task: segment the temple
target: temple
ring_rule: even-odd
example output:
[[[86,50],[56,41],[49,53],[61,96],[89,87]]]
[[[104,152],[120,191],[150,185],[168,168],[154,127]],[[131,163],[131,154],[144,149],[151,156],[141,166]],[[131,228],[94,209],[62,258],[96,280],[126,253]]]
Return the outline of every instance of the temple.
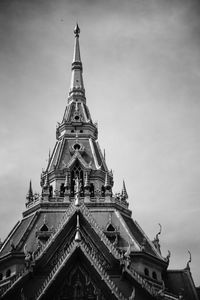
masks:
[[[42,171],[40,180],[41,186],[41,193],[34,194],[31,181],[26,198],[26,206],[21,218],[5,240],[0,246],[0,299],[31,300],[83,300],[87,299],[94,300],[118,299],[123,300],[148,300],[155,299],[176,300],[180,299],[189,300],[198,300],[198,291],[195,287],[190,270],[190,259],[184,269],[176,270],[168,270],[170,252],[166,258],[162,256],[159,238],[161,227],[153,242],[148,238],[136,221],[132,219],[125,182],[122,183],[122,192],[117,194],[113,194],[113,185],[114,181],[112,172],[107,165],[103,154],[98,143],[98,127],[92,120],[87,104],[83,78],[83,68],[81,58],[79,40],[80,30],[77,24],[74,30],[75,38],[74,50],[71,71],[71,81],[65,112],[56,129],[56,141],[54,149],[49,157],[46,169]]]

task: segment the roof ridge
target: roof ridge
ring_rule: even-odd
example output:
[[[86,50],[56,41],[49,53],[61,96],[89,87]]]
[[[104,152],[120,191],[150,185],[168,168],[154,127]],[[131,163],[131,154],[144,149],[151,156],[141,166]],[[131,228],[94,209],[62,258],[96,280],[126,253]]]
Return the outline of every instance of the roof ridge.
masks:
[[[111,253],[115,256],[116,259],[121,259],[124,257],[119,252],[109,240],[106,236],[103,231],[97,223],[95,219],[93,217],[91,213],[87,207],[84,204],[80,206],[80,210],[89,222],[92,226],[93,225],[101,239],[104,243],[109,249]]]
[[[72,255],[73,251],[77,248],[81,248],[83,252],[89,260],[89,261],[93,260],[93,265],[104,281],[113,292],[119,300],[126,300],[126,299],[122,293],[120,292],[118,288],[113,281],[112,281],[100,262],[94,254],[94,253],[90,251],[90,250],[86,244],[83,240],[76,242],[74,239],[72,242],[59,259],[57,263],[48,275],[46,279],[43,282],[43,283],[33,299],[36,300],[40,300],[42,295],[44,294],[50,284],[51,284],[53,277],[55,277],[63,266],[64,266],[68,258]]]

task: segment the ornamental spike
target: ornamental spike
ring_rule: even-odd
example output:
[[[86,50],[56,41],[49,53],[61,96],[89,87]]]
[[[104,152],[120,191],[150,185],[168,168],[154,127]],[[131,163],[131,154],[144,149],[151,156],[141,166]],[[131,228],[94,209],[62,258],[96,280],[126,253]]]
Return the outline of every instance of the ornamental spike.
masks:
[[[187,267],[185,268],[190,270],[190,264],[192,260],[192,256],[190,251],[188,250],[189,255],[189,259],[186,266]]]
[[[106,188],[110,187],[108,175],[107,171],[105,177],[105,185],[104,183],[105,188]]]
[[[125,183],[124,179],[123,182],[122,193],[121,193],[123,198],[126,200],[127,198],[128,200],[128,196],[125,184]]]
[[[75,240],[76,242],[80,242],[81,241],[80,228],[79,220],[79,216],[77,213],[77,220],[76,229]]]
[[[28,192],[26,198],[28,201],[32,201],[33,199],[33,195],[32,184],[31,180],[30,180]]]
[[[89,181],[88,174],[86,171],[85,178],[84,186],[85,188],[89,187]]]

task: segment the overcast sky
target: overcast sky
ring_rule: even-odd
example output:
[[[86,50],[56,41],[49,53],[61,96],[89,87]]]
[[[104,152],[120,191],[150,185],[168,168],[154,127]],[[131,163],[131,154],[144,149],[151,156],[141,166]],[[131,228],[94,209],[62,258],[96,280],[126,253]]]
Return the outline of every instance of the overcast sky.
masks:
[[[55,141],[55,129],[57,121],[61,121],[67,100],[70,77],[74,38],[73,29],[77,19],[81,29],[80,41],[87,101],[94,122],[98,121],[100,147],[105,150],[108,167],[113,169],[115,182],[114,191],[120,191],[125,178],[132,214],[150,238],[154,238],[159,229],[158,223],[162,223],[161,247],[165,257],[169,248],[172,254],[170,268],[184,268],[188,260],[188,248],[192,254],[191,268],[196,284],[200,285],[199,269],[200,265],[200,207],[199,203],[200,187],[200,19],[200,1],[190,0],[153,0],[93,1],[89,0],[69,1],[56,1],[0,0],[0,7],[0,192],[0,236],[3,240],[20,217],[25,207],[25,198],[31,177],[34,190],[40,192],[39,182],[41,170],[46,167],[49,148],[53,148]]]

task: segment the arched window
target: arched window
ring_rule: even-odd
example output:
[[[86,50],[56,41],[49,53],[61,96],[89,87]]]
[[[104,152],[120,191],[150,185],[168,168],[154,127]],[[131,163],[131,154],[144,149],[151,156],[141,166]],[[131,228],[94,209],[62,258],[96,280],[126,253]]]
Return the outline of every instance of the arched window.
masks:
[[[80,181],[81,185],[80,192],[80,196],[84,196],[84,186],[83,171],[80,165],[77,160],[74,166],[73,170],[71,172],[71,196],[74,196],[74,190],[75,182],[75,178],[76,180],[77,176]]]
[[[11,273],[11,270],[9,268],[6,272],[6,278],[10,277]]]
[[[145,268],[144,271],[145,276],[149,276],[149,269],[147,268]]]
[[[0,273],[0,282],[3,278],[3,275],[4,274]]]
[[[154,270],[152,273],[152,275],[153,279],[157,280],[157,274]]]

